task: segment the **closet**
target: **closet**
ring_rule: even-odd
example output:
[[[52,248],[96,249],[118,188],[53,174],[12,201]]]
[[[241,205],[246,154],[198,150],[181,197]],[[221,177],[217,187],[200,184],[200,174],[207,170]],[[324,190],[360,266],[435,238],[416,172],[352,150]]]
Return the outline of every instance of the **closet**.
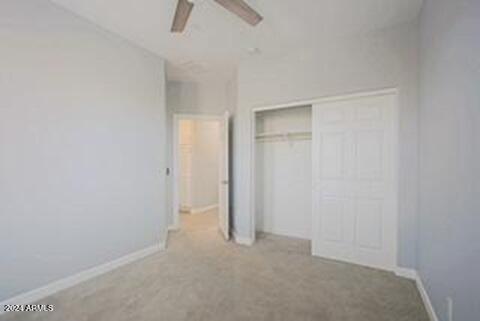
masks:
[[[311,204],[312,191],[311,140],[311,106],[300,106],[290,108],[269,110],[256,113],[255,143],[256,179],[255,189],[256,227],[256,232],[265,232],[285,236],[307,239],[311,239],[311,219],[312,215]]]
[[[268,107],[254,111],[255,122],[254,179],[255,231],[311,240],[312,255],[390,270],[396,268],[398,223],[398,128],[397,91],[393,89],[381,91],[318,99],[301,106]]]

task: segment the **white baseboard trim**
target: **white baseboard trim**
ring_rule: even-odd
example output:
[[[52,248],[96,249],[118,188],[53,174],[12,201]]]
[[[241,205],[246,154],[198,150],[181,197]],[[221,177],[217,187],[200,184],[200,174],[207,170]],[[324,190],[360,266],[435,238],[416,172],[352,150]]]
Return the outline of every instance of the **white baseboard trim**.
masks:
[[[101,275],[128,264],[148,256],[165,249],[165,244],[163,241],[162,243],[137,251],[114,260],[97,266],[53,282],[41,287],[0,302],[0,315],[4,313],[3,305],[23,305],[32,303],[56,293],[60,291],[71,287],[88,280]]]
[[[417,271],[413,269],[400,267],[397,267],[394,272],[397,276],[409,279],[416,281],[418,277]]]
[[[163,241],[158,244],[158,250],[154,251],[151,253],[144,256],[144,257],[155,253],[159,251],[163,251],[165,250],[167,245],[166,245],[168,234],[167,235]],[[152,246],[152,248],[155,248],[155,246]]]
[[[417,272],[417,275],[416,284],[421,296],[431,321],[439,321],[439,319],[434,309],[425,287],[424,286],[423,282],[419,274]]]
[[[250,238],[242,237],[241,237],[237,234],[234,232],[233,231],[233,235],[235,243],[236,243],[240,245],[251,246],[254,244],[254,240]]]
[[[207,206],[195,208],[191,208],[190,211],[191,214],[196,214],[204,212],[218,208],[219,205],[217,204],[212,204]]]
[[[180,228],[178,224],[173,224],[168,226],[168,231],[178,231]]]
[[[397,276],[407,278],[415,281],[416,285],[428,314],[431,321],[439,321],[439,320],[426,290],[424,286],[423,282],[419,274],[416,270],[407,268],[397,267],[395,273]]]

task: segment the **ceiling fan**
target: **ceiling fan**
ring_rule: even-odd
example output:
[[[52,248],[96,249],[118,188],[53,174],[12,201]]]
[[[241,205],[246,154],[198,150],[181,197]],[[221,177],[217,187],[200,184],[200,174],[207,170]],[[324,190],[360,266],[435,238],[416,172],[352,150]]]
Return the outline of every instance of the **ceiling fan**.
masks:
[[[243,0],[213,0],[222,6],[226,9],[239,17],[250,25],[255,26],[261,21],[262,21],[263,17],[253,9]],[[171,28],[171,32],[176,33],[180,33],[184,30],[189,17],[194,5],[193,0],[178,0],[177,6],[172,26]]]

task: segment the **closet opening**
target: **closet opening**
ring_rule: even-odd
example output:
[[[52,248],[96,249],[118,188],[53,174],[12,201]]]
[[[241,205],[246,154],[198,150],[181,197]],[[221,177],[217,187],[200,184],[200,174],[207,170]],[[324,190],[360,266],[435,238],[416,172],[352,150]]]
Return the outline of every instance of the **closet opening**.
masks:
[[[320,98],[295,105],[283,105],[254,109],[253,113],[252,148],[252,195],[251,244],[260,232],[309,240],[311,255],[392,271],[396,268],[397,252],[399,194],[398,90],[392,88],[375,91]]]
[[[255,229],[256,237],[260,237],[270,234],[296,238],[311,241],[312,201],[312,105],[306,105],[259,111],[255,112],[255,203]]]

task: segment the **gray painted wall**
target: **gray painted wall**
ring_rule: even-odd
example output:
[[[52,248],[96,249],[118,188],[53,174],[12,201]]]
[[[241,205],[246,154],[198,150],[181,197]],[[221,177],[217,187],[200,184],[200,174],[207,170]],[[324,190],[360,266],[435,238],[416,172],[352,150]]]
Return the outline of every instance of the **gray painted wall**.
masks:
[[[453,312],[455,321],[476,321],[480,319],[480,127],[480,0],[426,0],[421,17],[421,48],[420,161],[420,212],[418,258],[419,271],[439,318],[447,321],[447,297],[453,298]]]
[[[122,39],[105,32],[44,0],[1,0],[0,5],[0,277],[0,301],[150,246],[158,245],[165,232],[165,131],[164,60],[127,43]]]
[[[417,208],[418,204],[418,37],[418,25],[416,20],[404,25],[350,37],[338,37],[321,41],[308,48],[301,48],[282,57],[272,57],[262,56],[243,63],[238,69],[238,103],[235,120],[234,169],[234,222],[236,233],[243,237],[251,237],[250,213],[251,147],[250,141],[251,125],[250,120],[252,108],[262,106],[318,97],[373,90],[388,87],[397,87],[400,91],[400,183],[399,244],[398,261],[401,266],[416,267]]]

